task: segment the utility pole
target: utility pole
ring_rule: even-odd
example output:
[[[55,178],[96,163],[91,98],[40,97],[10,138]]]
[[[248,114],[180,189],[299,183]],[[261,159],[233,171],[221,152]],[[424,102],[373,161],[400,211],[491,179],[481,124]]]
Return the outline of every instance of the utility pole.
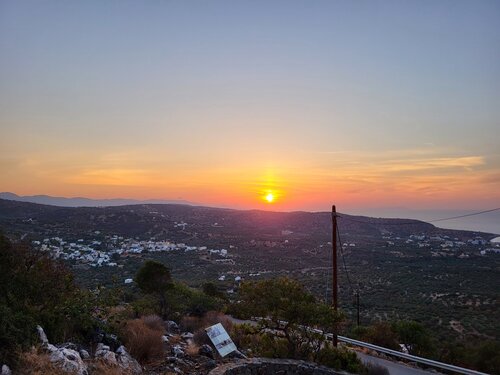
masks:
[[[337,313],[338,307],[338,287],[337,252],[337,218],[336,209],[335,205],[332,205],[332,266],[333,270],[332,274],[333,278],[333,287],[332,291],[333,295],[332,301],[333,307],[334,312]],[[337,333],[333,331],[333,344],[336,348],[338,343]]]

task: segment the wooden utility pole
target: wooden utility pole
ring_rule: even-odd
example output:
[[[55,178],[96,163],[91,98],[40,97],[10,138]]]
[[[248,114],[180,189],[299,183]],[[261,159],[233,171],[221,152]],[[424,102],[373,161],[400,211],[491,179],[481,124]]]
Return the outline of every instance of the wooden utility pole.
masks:
[[[333,280],[333,287],[332,291],[333,295],[332,301],[334,312],[337,313],[338,307],[338,283],[337,260],[337,219],[336,208],[334,204],[332,207],[332,264],[333,274],[332,272]],[[333,344],[336,348],[338,343],[337,333],[333,331]]]

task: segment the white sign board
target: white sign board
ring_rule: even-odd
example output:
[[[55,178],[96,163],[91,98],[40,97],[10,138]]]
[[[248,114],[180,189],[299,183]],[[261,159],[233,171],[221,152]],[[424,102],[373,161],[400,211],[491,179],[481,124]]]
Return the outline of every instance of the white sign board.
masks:
[[[220,355],[223,357],[232,352],[237,350],[236,346],[233,342],[224,328],[221,323],[217,324],[207,328],[206,329],[207,334],[211,340]]]

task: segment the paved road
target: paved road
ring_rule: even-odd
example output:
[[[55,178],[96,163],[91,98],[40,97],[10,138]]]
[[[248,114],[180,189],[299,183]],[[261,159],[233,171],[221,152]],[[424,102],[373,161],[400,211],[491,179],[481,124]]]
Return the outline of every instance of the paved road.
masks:
[[[371,356],[365,353],[357,352],[357,354],[361,361],[365,363],[365,364],[370,363],[380,365],[386,367],[391,375],[419,375],[438,374],[434,371],[428,371],[420,369],[415,368],[402,363],[391,361],[377,357]]]

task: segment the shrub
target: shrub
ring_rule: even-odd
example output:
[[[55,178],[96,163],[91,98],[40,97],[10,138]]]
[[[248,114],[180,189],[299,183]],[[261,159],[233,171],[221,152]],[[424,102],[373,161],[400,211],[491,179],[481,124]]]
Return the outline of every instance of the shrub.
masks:
[[[0,234],[0,363],[7,363],[14,366],[17,353],[21,352],[36,342],[36,325],[40,324],[44,329],[50,341],[66,341],[70,338],[74,340],[87,341],[95,327],[96,323],[91,314],[96,302],[90,294],[79,289],[74,282],[72,275],[63,264],[51,259],[43,253],[34,251],[27,246],[18,244],[13,245],[5,237]]]
[[[122,329],[121,336],[125,344],[131,355],[141,363],[149,363],[163,355],[164,347],[162,337],[164,331],[151,328],[146,322],[144,318],[127,321]]]
[[[186,332],[194,332],[198,330],[202,327],[202,320],[200,317],[190,316],[185,316],[181,319],[180,323],[180,327],[181,331]]]
[[[317,301],[315,297],[310,293],[296,280],[283,278],[259,281],[254,283],[243,283],[240,289],[240,300],[233,306],[233,310],[237,312],[239,317],[261,316],[267,318],[259,321],[259,327],[261,331],[272,332],[272,334],[262,336],[266,340],[274,340],[276,345],[280,348],[283,339],[286,340],[288,349],[285,358],[304,359],[314,359],[325,341],[325,337],[322,332],[314,331],[307,328],[336,329],[342,318],[341,314],[331,309],[331,307]]]
[[[145,325],[152,329],[152,330],[159,331],[163,333],[164,333],[166,329],[164,321],[158,316],[156,315],[146,315],[148,316],[143,316],[142,319],[144,321]]]
[[[317,362],[323,365],[339,370],[343,370],[352,373],[357,374],[361,374],[367,370],[357,356],[355,352],[344,348],[335,348],[329,344],[326,344],[319,352],[317,358]]]

